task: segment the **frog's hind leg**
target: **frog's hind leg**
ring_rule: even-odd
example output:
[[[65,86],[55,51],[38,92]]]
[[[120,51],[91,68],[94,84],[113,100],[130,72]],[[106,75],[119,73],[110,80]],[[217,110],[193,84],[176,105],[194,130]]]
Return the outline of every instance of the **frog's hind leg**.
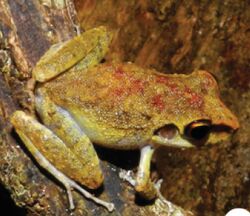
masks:
[[[92,67],[100,62],[103,58],[108,50],[109,45],[112,37],[111,33],[103,26],[89,30],[67,41],[56,44],[50,47],[50,48],[42,57],[35,66],[33,70],[33,76],[36,80],[40,82],[44,82],[51,79],[69,69],[76,70],[83,70]]]
[[[70,206],[73,207],[72,196],[69,188],[74,188],[83,194],[83,195],[104,206],[110,210],[114,208],[112,203],[105,202],[91,195],[83,189],[75,182],[72,179],[92,189],[98,188],[103,183],[103,176],[97,155],[91,142],[67,111],[59,107],[53,103],[42,89],[38,89],[38,93],[36,97],[36,108],[42,120],[47,127],[43,126],[34,119],[24,113],[25,112],[18,111],[13,114],[11,121],[24,143],[38,162],[43,167],[62,183],[66,187],[69,196]]]
[[[27,148],[39,164],[39,165],[45,169],[51,174],[60,182],[64,185],[67,191],[70,205],[70,208],[73,209],[74,207],[71,189],[72,188],[77,190],[81,193],[87,198],[92,200],[97,203],[105,207],[111,212],[114,208],[114,204],[106,202],[97,198],[92,195],[87,191],[82,188],[75,182],[69,178],[64,174],[66,172],[65,168],[79,174],[79,169],[82,169],[82,165],[79,161],[65,145],[60,138],[59,138],[51,131],[36,120],[22,111],[16,111],[11,118],[11,122],[15,128],[16,132],[17,132]]]
[[[92,143],[73,118],[66,110],[54,104],[47,95],[45,91],[42,88],[37,90],[36,95],[35,105],[39,115],[43,123],[51,130],[64,142],[66,146],[78,159],[82,164],[81,173],[77,173],[68,171],[68,176],[78,181],[89,188],[95,189],[101,185],[103,181],[103,176],[101,168],[100,169],[99,159],[93,146]]]

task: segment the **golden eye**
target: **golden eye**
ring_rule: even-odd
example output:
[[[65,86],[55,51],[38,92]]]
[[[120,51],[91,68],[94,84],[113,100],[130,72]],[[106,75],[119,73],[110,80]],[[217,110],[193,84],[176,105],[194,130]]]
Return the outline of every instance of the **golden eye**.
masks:
[[[184,133],[186,136],[195,140],[201,140],[208,137],[208,136],[210,132],[211,126],[211,122],[208,120],[198,120],[188,124],[185,128]]]

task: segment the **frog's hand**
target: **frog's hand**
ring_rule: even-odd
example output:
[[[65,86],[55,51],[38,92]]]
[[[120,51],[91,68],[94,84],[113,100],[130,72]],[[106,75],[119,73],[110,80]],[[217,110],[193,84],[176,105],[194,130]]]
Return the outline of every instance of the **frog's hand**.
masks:
[[[51,47],[42,57],[35,66],[33,70],[33,76],[36,80],[40,82],[44,82],[56,76],[72,67],[77,64],[77,67],[74,69],[85,69],[95,65],[99,63],[105,55],[108,49],[108,46],[111,40],[111,33],[107,31],[105,27],[101,26],[87,31],[82,34],[71,39],[65,42],[56,44]]]
[[[70,205],[70,208],[73,209],[74,207],[72,195],[71,188],[75,189],[81,193],[87,198],[92,200],[97,203],[105,207],[111,212],[114,208],[114,204],[106,202],[95,197],[85,190],[74,181],[67,177],[64,173],[66,173],[69,171],[77,175],[82,176],[80,175],[86,176],[86,174],[80,170],[84,170],[84,166],[79,160],[63,142],[54,133],[38,122],[33,118],[29,116],[22,111],[16,111],[11,118],[11,122],[27,148],[35,159],[36,159],[40,166],[47,170],[51,174],[60,182],[64,185],[67,191]]]
[[[146,146],[141,149],[141,154],[139,166],[135,184],[135,188],[138,193],[144,198],[148,200],[151,200],[155,198],[156,196],[156,189],[150,178],[150,168],[151,160],[154,150],[151,146]]]

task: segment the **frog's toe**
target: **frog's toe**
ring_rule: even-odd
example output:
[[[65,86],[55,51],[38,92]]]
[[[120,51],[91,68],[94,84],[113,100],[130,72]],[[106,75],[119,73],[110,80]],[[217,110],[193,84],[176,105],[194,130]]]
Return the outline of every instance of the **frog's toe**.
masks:
[[[67,191],[69,201],[71,210],[72,209],[74,209],[74,205],[72,196],[71,189],[74,189],[81,193],[84,197],[93,201],[97,204],[98,204],[104,207],[109,211],[112,212],[114,209],[115,208],[113,203],[107,202],[98,198],[94,196],[84,189],[74,181],[65,176],[65,182],[63,182],[64,185]]]
[[[72,152],[66,146],[54,133],[39,123],[34,119],[26,114],[22,111],[16,111],[11,118],[11,122],[25,145],[41,167],[42,167],[46,170],[60,182],[66,189],[68,194],[70,209],[74,209],[74,205],[73,200],[71,189],[74,189],[78,191],[87,198],[92,200],[96,203],[105,207],[111,212],[114,208],[114,204],[106,202],[97,198],[84,189],[74,181],[71,179],[75,179],[85,185],[85,182],[90,184],[88,186],[95,188],[101,184],[103,180],[103,176],[101,170],[88,168],[84,170],[84,166],[82,164]],[[51,151],[44,152],[43,149],[50,149]],[[67,176],[63,174],[67,172]]]
[[[134,174],[132,170],[127,170],[129,171],[121,169],[119,173],[119,176],[122,180],[126,181],[133,186],[137,185],[136,184],[136,182]]]
[[[78,184],[76,182],[69,178],[60,171],[53,166],[39,151],[36,151],[36,153],[34,156],[41,166],[44,168],[54,176],[60,182],[61,182],[66,189],[68,196],[69,203],[70,209],[74,209],[75,208],[73,200],[72,191],[70,190],[74,189],[81,193],[84,197],[93,201],[97,204],[98,204],[104,207],[109,211],[113,211],[114,209],[114,204],[102,200],[94,196],[84,189]]]

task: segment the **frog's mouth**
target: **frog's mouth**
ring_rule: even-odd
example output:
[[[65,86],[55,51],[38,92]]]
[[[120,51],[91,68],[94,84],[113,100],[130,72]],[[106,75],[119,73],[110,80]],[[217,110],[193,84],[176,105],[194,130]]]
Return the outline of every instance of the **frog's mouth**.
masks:
[[[180,134],[179,129],[173,124],[169,124],[160,128],[155,131],[153,137],[152,135],[152,140],[153,144],[159,145],[170,146],[174,147],[187,148],[194,147],[194,146],[190,141]]]
[[[184,127],[183,135],[181,134],[179,129],[173,124],[168,124],[161,127],[154,132],[152,139],[153,144],[158,145],[162,145],[176,147],[190,148],[191,147],[202,147],[205,143],[212,144],[217,143],[227,138],[235,129],[222,124],[218,125],[214,125],[210,120],[204,119],[200,119],[195,121],[194,121]]]
[[[152,140],[155,144],[170,146],[177,147],[182,147],[187,148],[197,146],[197,147],[202,146],[207,142],[210,136],[210,133],[215,131],[215,126],[213,125],[212,124],[210,120],[206,119],[200,119],[192,122],[184,127],[184,129],[183,134],[181,134],[179,129],[173,124],[168,124],[161,127],[155,131]]]

